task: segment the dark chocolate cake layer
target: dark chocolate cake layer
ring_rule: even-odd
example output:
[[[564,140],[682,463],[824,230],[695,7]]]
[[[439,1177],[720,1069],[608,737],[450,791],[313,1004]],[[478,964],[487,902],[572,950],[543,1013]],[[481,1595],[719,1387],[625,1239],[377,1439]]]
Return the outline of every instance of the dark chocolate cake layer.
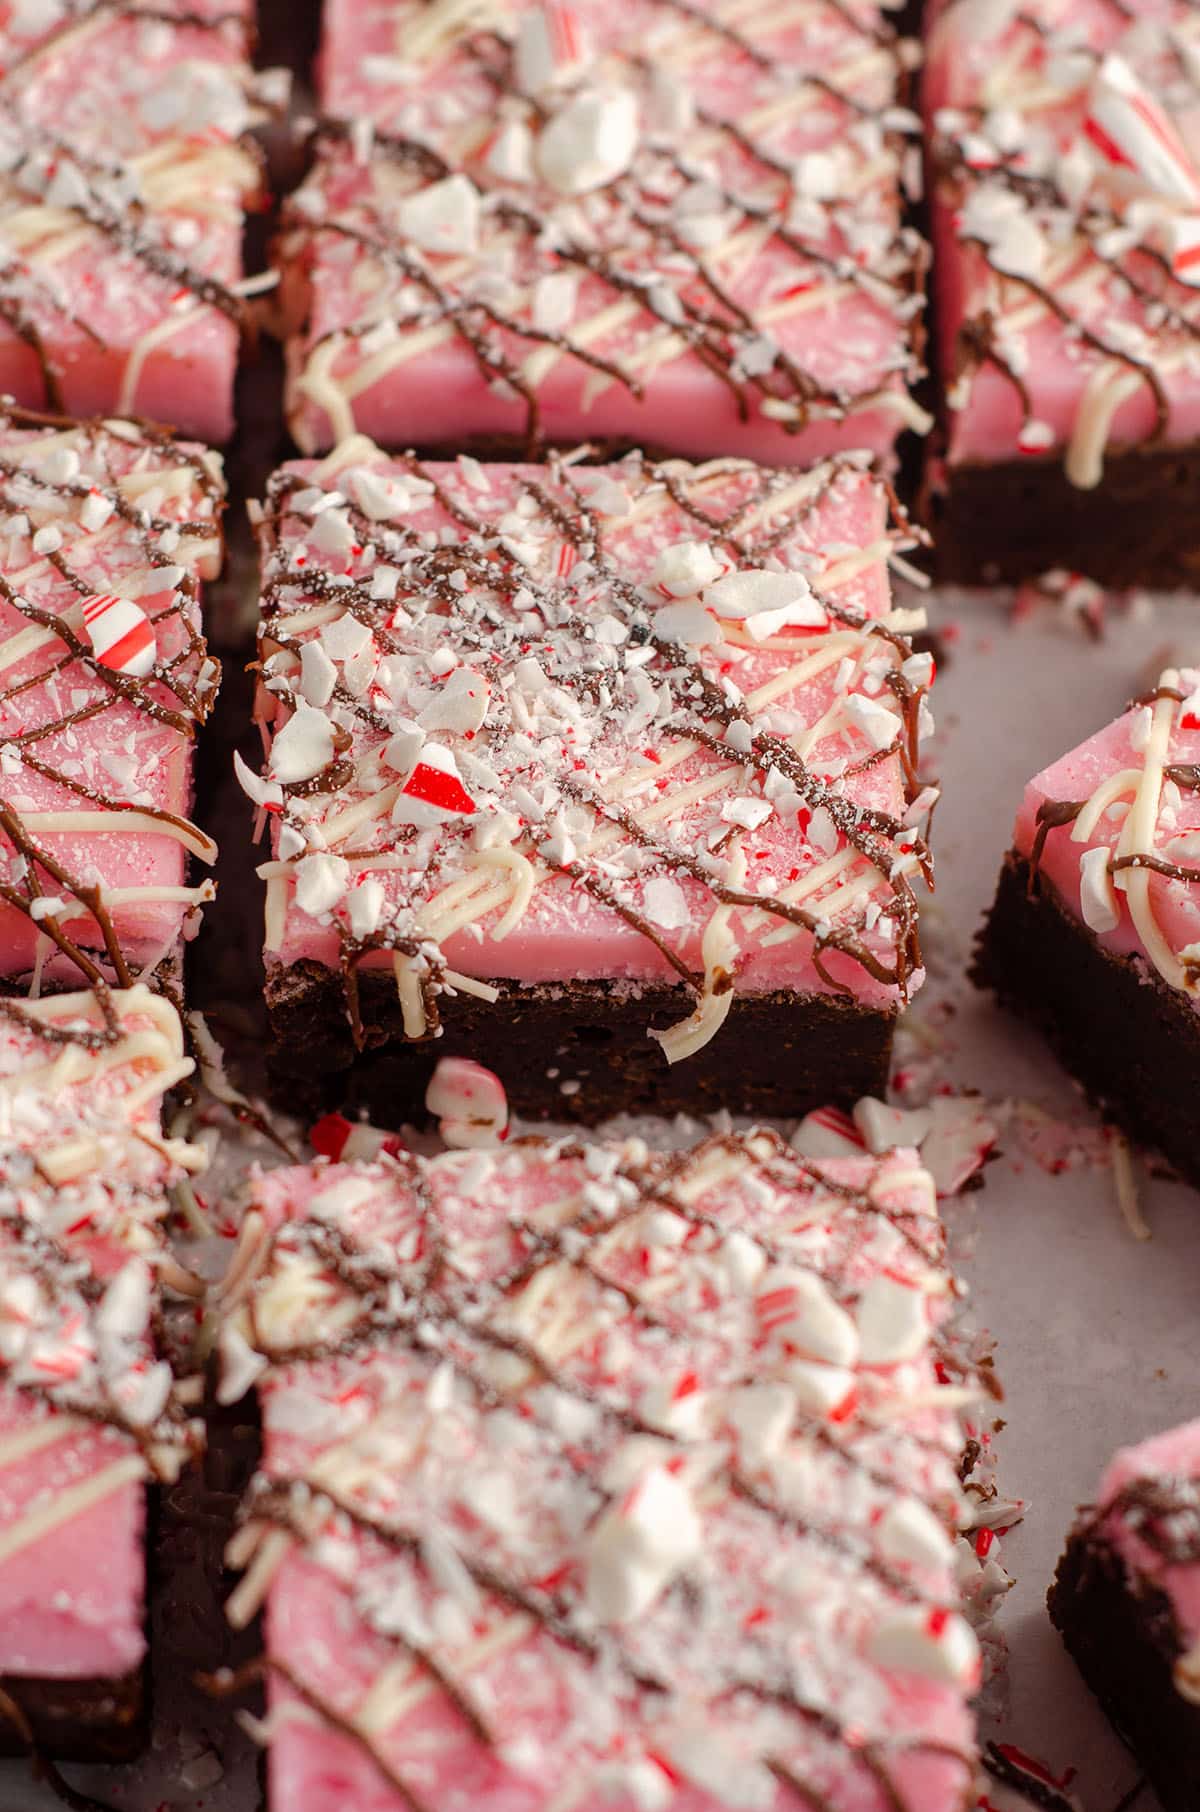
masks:
[[[378,1125],[423,1120],[425,1088],[440,1057],[483,1055],[500,1076],[515,1114],[593,1124],[618,1111],[707,1114],[726,1106],[755,1115],[793,1117],[830,1103],[844,1107],[885,1090],[895,1017],[836,997],[777,992],[737,996],[718,1038],[672,1067],[646,1030],[670,1026],[686,1016],[690,998],[685,989],[658,985],[630,991],[599,980],[532,986],[501,982],[502,996],[494,1005],[462,995],[445,1006],[442,1036],[417,1042],[404,1040],[401,1009],[391,971],[359,973],[359,1004],[365,1048],[356,1053],[341,976],[310,962],[268,971],[266,991],[274,1038],[271,1066],[274,1091],[291,1112],[316,1113],[335,1106],[366,1111]]]
[[[1200,1020],[1187,998],[1172,989],[1134,957],[1109,953],[1073,915],[1067,912],[1047,882],[1037,879],[1030,893],[1030,865],[1025,859],[1010,851],[1002,870],[996,898],[979,942],[971,979],[1035,1023],[1088,1093],[1136,1142],[1159,1148],[1189,1181],[1200,1184],[1200,1156],[1194,1136],[1195,1103],[1200,1097]]]
[[[1085,1680],[1142,1766],[1167,1812],[1195,1812],[1200,1803],[1200,1708],[1183,1698],[1174,1683],[1173,1668],[1180,1646],[1169,1599],[1152,1585],[1132,1590],[1123,1563],[1107,1544],[1085,1528],[1073,1533],[1046,1598],[1050,1615]]]
[[[64,1761],[119,1762],[133,1760],[145,1744],[147,1707],[143,1669],[137,1669],[116,1678],[62,1679],[47,1677],[0,1677],[0,1690],[16,1703],[29,1725],[37,1750]],[[29,1753],[25,1733],[14,1728],[12,1720],[0,1715],[0,1756],[17,1756]]]
[[[943,583],[985,584],[1018,583],[1058,567],[1081,573],[1112,587],[1194,588],[1200,581],[1200,446],[1114,452],[1105,458],[1103,481],[1093,490],[1080,489],[1067,478],[1060,455],[1024,458],[995,465],[957,464],[924,489],[921,514],[934,537],[936,579]]]

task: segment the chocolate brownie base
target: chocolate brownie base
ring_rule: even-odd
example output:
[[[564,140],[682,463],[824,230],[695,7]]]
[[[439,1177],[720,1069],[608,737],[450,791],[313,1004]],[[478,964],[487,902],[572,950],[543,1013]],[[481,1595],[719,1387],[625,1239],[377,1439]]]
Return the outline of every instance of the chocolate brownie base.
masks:
[[[1051,1618],[1087,1684],[1149,1778],[1166,1812],[1195,1812],[1200,1805],[1200,1708],[1183,1698],[1175,1687],[1172,1669],[1181,1648],[1169,1600],[1157,1588],[1129,1584],[1121,1558],[1088,1531],[1073,1533],[1046,1598]]]
[[[0,1690],[15,1702],[28,1724],[37,1751],[66,1761],[121,1762],[135,1759],[146,1741],[146,1700],[143,1670],[137,1669],[116,1678],[59,1679],[29,1676],[0,1676]],[[0,1756],[28,1755],[26,1735],[4,1712],[0,1702]]]
[[[936,578],[941,582],[970,584],[1017,583],[1058,567],[1079,572],[1112,587],[1195,588],[1200,581],[1200,444],[1175,449],[1133,450],[1106,457],[1101,485],[1084,491],[1068,481],[1059,454],[988,465],[970,463],[945,468],[936,481],[925,483],[920,514],[934,536]]]
[[[333,1107],[366,1112],[382,1127],[423,1120],[425,1088],[437,1060],[450,1054],[474,1057],[499,1073],[516,1114],[593,1124],[619,1111],[708,1114],[721,1108],[757,1116],[794,1117],[827,1103],[848,1107],[865,1094],[884,1093],[896,1013],[868,1009],[842,998],[777,992],[737,997],[722,1028],[704,1049],[671,1066],[646,1028],[665,1028],[688,1016],[692,998],[684,989],[659,985],[634,990],[598,980],[534,986],[500,982],[501,998],[494,1005],[463,995],[445,1003],[442,1036],[416,1043],[404,1040],[400,1004],[390,971],[360,972],[360,1009],[366,1048],[356,1053],[340,976],[312,962],[268,969],[266,992],[274,1039],[270,1067],[274,1094],[291,1111],[311,1115]]]
[[[972,972],[975,984],[995,991],[1001,1002],[1035,1023],[1089,1095],[1138,1143],[1158,1148],[1187,1179],[1200,1186],[1200,1151],[1194,1137],[1195,1104],[1200,1098],[1200,1020],[1190,1002],[1134,957],[1107,952],[1063,905],[1050,884],[1038,876],[1030,892],[1030,864],[1014,851],[1006,858],[992,910],[981,935]]]

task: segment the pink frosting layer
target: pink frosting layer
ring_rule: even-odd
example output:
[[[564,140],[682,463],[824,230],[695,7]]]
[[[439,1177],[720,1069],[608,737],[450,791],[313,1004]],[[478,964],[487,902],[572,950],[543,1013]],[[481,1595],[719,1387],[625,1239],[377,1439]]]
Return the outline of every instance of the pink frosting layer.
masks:
[[[913,239],[899,232],[899,143],[883,130],[901,131],[899,62],[879,32],[883,15],[872,5],[781,14],[745,38],[737,25],[704,26],[704,8],[678,12],[658,0],[630,0],[619,9],[591,0],[569,9],[587,50],[568,82],[626,86],[637,94],[639,148],[627,184],[601,182],[579,202],[530,171],[501,170],[476,121],[538,119],[514,91],[498,113],[489,65],[513,81],[505,43],[537,9],[515,0],[488,23],[500,36],[472,37],[474,16],[425,33],[422,8],[409,0],[351,3],[327,7],[320,87],[328,111],[431,144],[487,198],[478,239],[465,256],[417,258],[442,288],[434,300],[401,283],[392,307],[378,287],[388,267],[339,230],[347,225],[404,249],[409,237],[398,213],[398,165],[327,152],[292,210],[284,250],[287,295],[297,330],[290,349],[290,419],[302,447],[324,447],[353,425],[391,446],[522,432],[529,399],[495,381],[496,361],[480,362],[466,332],[442,339],[359,385],[358,373],[383,343],[356,330],[385,317],[423,327],[478,295],[493,313],[463,316],[471,335],[483,329],[515,369],[546,340],[545,284],[532,304],[520,295],[551,276],[559,286],[553,332],[584,333],[589,356],[622,367],[639,389],[569,353],[533,379],[541,428],[559,442],[613,436],[700,456],[719,450],[774,463],[806,462],[841,447],[889,451],[902,427],[918,421],[903,392],[918,370],[911,330],[921,259]],[[679,298],[715,323],[702,357],[679,341],[665,360],[629,364],[683,317]],[[623,278],[650,273],[663,290],[595,336],[589,324],[634,294]],[[512,221],[488,212],[502,195],[530,211],[533,227],[513,240]],[[557,246],[571,243],[612,262],[603,276]],[[336,412],[325,395],[330,384],[353,389]],[[348,335],[331,363],[327,336]],[[637,58],[662,70],[652,83]],[[779,222],[780,232],[763,234],[759,220]],[[831,86],[805,85],[811,71]],[[690,185],[678,163],[700,173]],[[308,381],[319,363],[323,388]],[[737,121],[738,139],[719,126]],[[564,91],[548,95],[552,114]]]
[[[605,439],[668,442],[672,451],[694,458],[706,458],[716,449],[769,464],[805,464],[839,450],[859,447],[880,455],[889,454],[898,433],[894,414],[883,410],[859,410],[850,423],[821,422],[796,432],[786,430],[756,414],[744,419],[733,396],[694,355],[680,358],[645,383],[640,399],[614,385],[595,401],[584,403],[585,378],[564,362],[540,388],[539,398],[548,435],[562,444]],[[479,439],[522,434],[525,405],[484,384],[471,348],[452,341],[356,394],[352,425],[384,446],[451,441],[457,431]],[[288,364],[294,394],[311,346],[345,328],[359,313],[353,275],[344,265],[314,261],[310,271],[308,334],[289,343]],[[867,309],[841,306],[806,316],[804,347],[816,367],[823,349],[841,356],[847,312],[862,336],[857,340],[865,367],[889,354]],[[329,447],[337,438],[326,410],[301,399],[289,412],[296,439],[313,448]],[[581,285],[580,318],[599,306],[603,285]],[[352,377],[360,361],[351,346],[335,367],[336,378]],[[901,392],[902,384],[888,380],[885,387]]]
[[[521,717],[528,669],[540,656],[536,631],[499,633],[490,649],[466,614],[459,629],[435,613],[388,643],[412,650],[405,686],[377,729],[334,701],[328,708],[361,764],[394,722],[409,722],[454,674],[428,666],[448,653],[487,676],[493,702],[479,730],[435,732],[438,745],[459,752],[466,775],[479,757],[499,776],[500,791],[479,798],[481,811],[401,841],[392,824],[357,820],[352,840],[328,832],[371,788],[356,780],[272,810],[273,848],[293,856],[289,870],[274,869],[267,921],[267,957],[289,965],[307,957],[334,966],[353,918],[354,890],[369,876],[396,909],[419,908],[463,871],[493,809],[502,804],[524,825],[528,787],[558,789],[558,773],[606,786],[631,769],[646,781],[624,797],[636,816],[713,773],[712,752],[701,748],[657,783],[656,766],[673,757],[680,737],[630,712],[616,661],[608,713],[583,696],[566,745],[557,718]],[[881,753],[844,702],[862,688],[864,705],[894,698],[868,666],[908,658],[868,630],[890,607],[886,562],[890,535],[884,489],[858,466],[813,473],[811,506],[798,495],[762,522],[732,559],[743,570],[758,570],[759,558],[805,573],[851,625],[832,617],[745,648],[725,641],[692,651],[708,676],[732,681],[743,696],[807,659],[820,665],[753,716],[753,728],[789,737],[812,772],[824,775],[854,808],[903,817],[910,794],[899,752]],[[581,975],[636,982],[670,979],[679,972],[647,933],[566,875],[549,874],[501,939],[502,907],[443,938],[447,966],[470,976],[550,982]],[[465,464],[422,467],[445,501],[418,492],[395,519],[411,552],[419,535],[437,530],[468,549],[498,535],[520,532],[527,562],[501,588],[501,618],[513,622],[511,586],[526,581],[539,596],[562,546],[561,531],[541,515],[512,513],[532,480],[550,487],[574,510],[576,501],[534,468]],[[651,584],[663,550],[693,544],[703,525],[631,464],[581,476],[600,501],[606,569],[577,594],[586,620],[612,626],[647,599],[651,610],[668,602]],[[772,942],[779,917],[739,911],[732,922],[738,946],[733,971],[739,989],[848,990],[868,1005],[890,1005],[901,989],[844,951],[828,948],[816,958],[810,930]],[[610,839],[595,876],[647,916],[675,956],[698,971],[714,898],[706,880]],[[741,837],[746,889],[758,895],[781,890],[849,846],[821,811],[781,807]],[[268,570],[297,576],[263,622],[263,650],[275,647],[273,622],[301,607],[305,568],[340,572],[347,561],[322,549],[335,512],[322,508],[312,529],[301,514],[285,514]],[[858,872],[858,892],[841,906],[874,955],[886,961],[897,932],[889,860],[875,871],[839,869],[813,897],[812,911]],[[709,849],[726,836],[736,800],[761,794],[752,771],[733,765],[717,790],[661,821],[673,848]],[[678,479],[715,519],[744,505],[759,477],[741,467],[679,468]],[[321,484],[353,499],[364,473],[411,485],[410,469],[360,457],[362,465],[296,465],[284,482]],[[354,847],[333,877],[334,893],[307,909],[298,898],[297,838],[318,859]],[[259,710],[278,734],[295,700],[294,655],[269,664]],[[547,674],[570,682],[584,652],[553,636],[540,653]],[[430,880],[376,865],[379,851],[408,849]],[[348,556],[365,587],[385,545],[377,542]],[[315,632],[338,666],[343,626],[333,621]],[[445,503],[471,511],[484,537],[468,537]],[[516,833],[515,848],[535,855],[546,829]],[[367,965],[391,962],[390,938],[362,956]],[[572,832],[577,860],[590,870],[589,837]],[[510,733],[527,720],[540,754]],[[827,639],[846,632],[845,647],[826,660]],[[900,732],[900,719],[884,717],[886,740]],[[670,874],[665,909],[655,876]],[[658,682],[659,662],[645,669]]]
[[[1142,1443],[1118,1451],[1104,1474],[1097,1501],[1103,1510],[1124,1489],[1140,1481],[1200,1480],[1200,1420],[1163,1432]],[[1168,1564],[1130,1529],[1121,1515],[1114,1512],[1102,1524],[1106,1538],[1111,1539],[1132,1569],[1151,1581],[1170,1597],[1183,1640],[1189,1645],[1200,1639],[1200,1564]]]
[[[935,183],[932,208],[940,365],[950,391],[948,453],[951,464],[1062,453],[1075,431],[1087,382],[1109,355],[1048,311],[1030,310],[1031,292],[1020,282],[1005,284],[1001,305],[986,255],[965,236],[976,231],[977,215],[964,227],[964,204],[998,196],[1007,186],[980,165],[986,143],[1004,145],[1012,170],[1064,179],[1064,153],[1094,171],[1086,202],[1111,212],[1110,224],[1120,229],[1127,206],[1154,193],[1133,181],[1115,194],[1105,186],[1104,165],[1090,150],[1084,126],[1090,77],[1102,55],[1115,52],[1143,81],[1154,105],[1162,101],[1200,171],[1200,97],[1182,72],[1174,43],[1195,43],[1195,14],[1178,0],[1148,0],[1132,20],[1102,0],[1021,6],[1002,0],[942,0],[931,10],[923,100],[938,168],[949,146],[967,141],[973,174]],[[1152,384],[1136,383],[1112,414],[1104,437],[1112,448],[1135,446],[1157,431],[1170,443],[1187,443],[1200,434],[1200,318],[1195,289],[1164,279],[1165,226],[1155,222],[1105,251],[1114,267],[1107,275],[1082,241],[1070,268],[1038,273],[1072,316],[1112,348],[1125,344],[1148,366],[1161,365],[1163,421]],[[1011,358],[1025,393],[995,363],[969,355],[962,378],[964,327],[972,336],[984,320],[995,330],[1001,354]],[[1060,202],[1056,227],[1049,208],[1030,207],[1025,216],[1059,244],[1072,210]],[[1151,298],[1161,295],[1183,327],[1164,317]],[[1038,425],[1027,445],[1017,440],[1028,417]]]
[[[931,1341],[949,1302],[932,1182],[910,1152],[805,1166],[771,1134],[708,1142],[671,1176],[670,1197],[638,1196],[655,1174],[638,1142],[578,1156],[541,1143],[416,1161],[418,1191],[396,1165],[319,1165],[262,1176],[254,1203],[275,1241],[253,1284],[253,1323],[231,1302],[232,1327],[274,1355],[308,1350],[335,1326],[353,1341],[360,1330],[345,1279],[372,1277],[368,1347],[343,1359],[270,1363],[261,1381],[267,1482],[310,1478],[359,1518],[339,1517],[321,1502],[270,1584],[266,1641],[282,1673],[272,1684],[270,1805],[286,1812],[398,1812],[404,1787],[439,1812],[543,1812],[569,1790],[580,1812],[653,1805],[670,1812],[727,1812],[753,1783],[757,1807],[786,1812],[798,1792],[761,1768],[764,1743],[835,1812],[883,1812],[900,1802],[928,1812],[959,1812],[973,1741],[966,1698],[976,1682],[978,1657],[957,1612],[951,1533],[962,1507],[953,1465],[960,1438],[955,1409],[938,1404]],[[646,1694],[535,1622],[509,1630],[517,1610],[481,1588],[462,1618],[463,1574],[431,1548],[384,1547],[365,1526],[439,1531],[441,1542],[577,1616],[604,1498],[664,1458],[676,1479],[705,1471],[701,1592],[690,1608],[666,1583],[624,1622],[587,1624],[678,1684],[678,1697]],[[789,1373],[790,1355],[815,1351],[816,1330],[764,1331],[797,1275],[766,1266],[761,1241],[862,1328],[860,1356],[844,1347],[845,1373],[811,1360]],[[717,1665],[762,1667],[781,1640],[806,1681],[802,1697],[856,1733],[847,1745],[807,1720],[721,1691],[705,1706]],[[800,1390],[800,1373],[840,1381],[761,1448],[731,1433],[744,1381]],[[416,1629],[427,1624],[451,1695],[391,1635]],[[722,1488],[728,1467],[795,1518],[779,1525]],[[523,1228],[574,1226],[583,1245],[537,1254]],[[375,1755],[326,1716],[356,1718],[370,1702]],[[547,1357],[525,1385],[508,1337]],[[379,1681],[386,1669],[409,1696],[386,1716]],[[626,1305],[653,1278],[654,1326]],[[921,1278],[916,1323],[899,1300],[877,1321],[883,1294],[905,1299]],[[478,1706],[497,1737],[487,1744],[467,1722],[462,1705]],[[870,1554],[908,1582],[892,1592],[871,1569]],[[462,1284],[429,1255],[455,1251]],[[610,1239],[614,1189],[628,1235]],[[555,1295],[540,1292],[543,1263],[559,1272]],[[467,1381],[493,1377],[504,1407]],[[498,1348],[470,1331],[494,1328],[506,1338]],[[621,1421],[627,1411],[646,1420],[642,1436]],[[854,1760],[859,1745],[873,1748],[874,1769]],[[892,1518],[904,1508],[904,1560]],[[288,1486],[284,1500],[304,1508],[309,1496]]]
[[[0,425],[0,456],[13,467],[0,481],[0,574],[20,588],[19,601],[0,600],[0,795],[20,825],[22,851],[0,830],[0,855],[23,901],[0,903],[0,974],[20,975],[48,957],[57,976],[76,984],[83,978],[67,957],[55,954],[35,912],[27,862],[32,847],[62,871],[36,865],[36,893],[60,902],[54,916],[68,937],[93,950],[104,948],[101,930],[81,893],[99,883],[118,939],[134,971],[166,954],[178,941],[193,903],[184,892],[191,849],[212,856],[206,837],[135,815],[140,808],[186,818],[192,791],[192,725],[208,714],[219,670],[206,656],[200,633],[199,580],[215,573],[221,558],[219,466],[197,448],[157,442],[137,428],[121,433],[95,428],[33,431],[17,419]],[[81,615],[80,590],[130,599],[154,629],[156,670],[144,678],[117,674],[98,660]],[[130,516],[131,503],[152,511],[151,527]],[[70,632],[69,643],[47,630],[60,616]],[[69,564],[69,578],[46,558],[53,550]]]
[[[0,142],[33,151],[12,180],[29,210],[30,236],[2,280],[7,319],[0,331],[0,389],[31,407],[60,407],[76,415],[133,411],[218,442],[233,432],[232,393],[239,334],[235,321],[215,306],[206,286],[231,288],[241,280],[242,208],[259,189],[256,166],[236,141],[256,119],[246,55],[252,0],[228,7],[205,0],[203,7],[172,5],[150,18],[104,9],[85,18],[57,7],[12,9],[0,26],[0,61],[11,72],[7,92],[13,111],[0,122]],[[114,159],[125,160],[123,187],[108,174]],[[82,231],[77,249],[63,246],[63,235]]]
[[[1087,851],[1106,847],[1116,856],[1136,780],[1144,773],[1150,706],[1139,704],[1029,781],[1014,827],[1014,845],[1023,856],[1030,856],[1037,833],[1039,809],[1046,803],[1087,802],[1098,789],[1125,772],[1132,779],[1086,837],[1075,839],[1071,823],[1050,830],[1044,840],[1038,870],[1075,917],[1083,917],[1083,868]],[[1166,781],[1152,839],[1152,853],[1182,868],[1195,868],[1200,850],[1200,794]],[[1200,882],[1154,873],[1148,882],[1150,912],[1170,949],[1177,955],[1200,940]],[[1176,678],[1176,689],[1187,696],[1172,712],[1172,727],[1165,748],[1168,764],[1188,765],[1200,761],[1200,721],[1192,715],[1188,699],[1199,676],[1189,671]],[[1090,932],[1106,948],[1122,954],[1134,953],[1154,967],[1143,933],[1135,922],[1117,875],[1107,897],[1117,918],[1113,927]]]
[[[76,1678],[119,1676],[138,1667],[144,1656],[144,1487],[135,1482],[126,1484],[0,1562],[0,1674]],[[129,1437],[112,1430],[67,1430],[54,1442],[16,1461],[6,1458],[6,1447],[43,1421],[48,1411],[0,1388],[0,1540],[10,1523],[48,1508],[135,1450]]]

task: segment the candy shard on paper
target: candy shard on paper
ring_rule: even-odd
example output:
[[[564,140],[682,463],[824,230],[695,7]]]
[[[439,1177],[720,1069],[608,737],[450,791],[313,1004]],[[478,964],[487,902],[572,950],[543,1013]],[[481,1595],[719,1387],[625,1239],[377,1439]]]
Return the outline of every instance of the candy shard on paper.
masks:
[[[458,1058],[441,1058],[435,1069],[425,1095],[425,1109],[438,1120],[440,1132],[446,1145],[461,1148],[492,1145],[506,1137],[509,1116],[507,1098],[502,1084],[494,1073],[474,1061]]]

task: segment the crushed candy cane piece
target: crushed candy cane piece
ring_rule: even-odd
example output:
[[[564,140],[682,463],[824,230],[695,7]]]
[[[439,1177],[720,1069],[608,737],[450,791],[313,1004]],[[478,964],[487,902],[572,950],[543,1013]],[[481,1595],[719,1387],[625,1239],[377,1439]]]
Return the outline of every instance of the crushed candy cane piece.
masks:
[[[454,756],[449,750],[435,743],[425,743],[391,813],[395,822],[413,825],[419,828],[431,828],[455,816],[472,814],[478,809],[463,784]]]
[[[494,1072],[471,1060],[447,1056],[438,1062],[426,1090],[425,1105],[427,1112],[438,1120],[440,1134],[446,1144],[456,1148],[483,1148],[500,1142],[507,1136],[509,1117],[507,1097],[502,1082]]]
[[[636,99],[631,89],[619,88],[605,92],[584,91],[572,96],[542,130],[536,149],[538,166],[544,180],[561,194],[577,196],[605,186],[626,172],[637,150],[639,131]]]
[[[142,608],[133,601],[114,594],[94,594],[83,598],[82,605],[84,634],[99,662],[110,669],[133,677],[145,678],[153,671],[157,656],[157,643],[154,629]]]
[[[1117,55],[1108,55],[1102,59],[1092,84],[1084,127],[1088,139],[1114,173],[1134,178],[1151,191],[1173,202],[1200,202],[1200,175],[1170,117],[1144,86],[1128,63]]]

